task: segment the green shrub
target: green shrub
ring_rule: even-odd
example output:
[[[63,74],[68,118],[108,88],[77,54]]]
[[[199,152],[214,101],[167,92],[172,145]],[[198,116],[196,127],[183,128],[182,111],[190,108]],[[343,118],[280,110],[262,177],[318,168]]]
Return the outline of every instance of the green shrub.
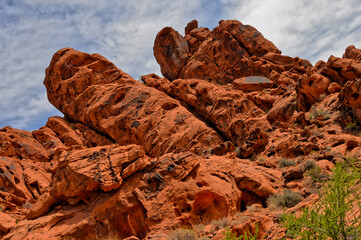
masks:
[[[326,97],[327,96],[324,92],[323,94],[320,94],[319,97],[320,101],[323,101]]]
[[[346,128],[349,129],[354,129],[352,128],[356,127],[357,123],[357,120],[354,120],[354,121],[347,124]]]
[[[193,230],[187,229],[176,229],[178,230],[174,230],[169,236],[168,239],[171,240],[196,240],[198,239],[197,235]]]
[[[299,193],[291,191],[290,189],[283,189],[285,190],[281,193],[275,194],[270,196],[267,201],[267,205],[272,208],[272,207],[277,208],[285,208],[285,207],[289,208],[294,206],[299,203],[302,199],[302,197]]]
[[[250,233],[249,232],[242,236],[237,237],[236,233],[232,233],[231,229],[227,228],[226,229],[223,233],[225,236],[226,237],[222,240],[257,240],[258,231],[258,226],[256,223],[255,234],[253,235]]]
[[[315,168],[316,166],[315,162],[313,160],[309,160],[307,161],[302,165],[302,169],[305,171],[310,170]]]
[[[361,191],[357,184],[361,178],[360,171],[351,164],[343,163],[337,163],[333,171],[329,181],[325,183],[318,202],[310,207],[306,207],[298,218],[295,213],[284,214],[281,221],[287,230],[287,235],[293,239],[303,240],[310,239],[320,240],[329,239],[339,240],[354,239],[361,239],[361,215],[355,212],[354,206],[361,210]]]
[[[306,176],[310,176],[313,182],[320,182],[325,181],[329,179],[329,174],[323,170],[318,166],[315,166],[317,167],[311,169],[306,172]]]
[[[289,160],[284,158],[280,158],[282,159],[279,159],[278,163],[280,168],[282,168],[296,165],[296,162],[293,160]]]
[[[311,119],[315,119],[319,117],[320,116],[321,116],[325,119],[329,119],[331,118],[331,114],[323,109],[321,108],[317,110],[315,106],[312,106],[309,113],[308,117]]]

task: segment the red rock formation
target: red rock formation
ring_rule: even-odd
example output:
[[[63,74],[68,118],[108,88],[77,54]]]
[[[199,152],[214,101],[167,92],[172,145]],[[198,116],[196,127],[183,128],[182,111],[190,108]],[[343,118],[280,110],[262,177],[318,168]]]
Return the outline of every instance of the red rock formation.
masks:
[[[297,86],[296,90],[298,94],[298,110],[308,110],[312,105],[320,100],[320,95],[326,95],[339,92],[348,81],[354,81],[361,77],[361,61],[360,57],[361,55],[360,50],[351,45],[347,48],[343,58],[338,58],[331,55],[327,62],[319,61],[308,73],[303,75]]]
[[[339,98],[343,106],[347,108],[351,108],[353,111],[356,118],[358,122],[361,122],[361,78],[358,78],[353,81],[349,81],[347,82],[342,90],[339,95]]]
[[[185,103],[191,112],[198,114],[210,124],[216,127],[219,132],[236,145],[241,145],[245,142],[246,138],[254,129],[257,122],[264,121],[260,118],[264,112],[260,109],[241,92],[232,89],[228,89],[217,84],[213,84],[203,80],[197,79],[178,79],[171,82],[164,78],[161,78],[153,74],[142,77],[142,80],[149,86],[156,88]],[[264,125],[262,130],[266,131],[269,126]],[[245,124],[252,121],[256,123],[253,124]]]
[[[150,156],[158,156],[179,149],[187,150],[192,149],[199,152],[222,143],[222,139],[217,133],[191,114],[176,101],[165,94],[154,89],[146,87],[117,68],[103,57],[99,55],[90,55],[67,48],[58,51],[54,56],[47,70],[47,74],[44,83],[47,88],[49,101],[68,117],[106,135],[111,140],[120,144],[126,144],[133,143],[142,145]],[[175,134],[177,132],[182,134]]]
[[[154,49],[154,54],[161,67],[162,74],[166,79],[173,80],[179,78],[196,78],[215,81],[222,84],[233,81],[234,79],[246,76],[255,75],[264,76],[276,81],[277,84],[294,84],[299,75],[307,71],[312,65],[306,60],[280,55],[281,51],[276,48],[273,43],[264,38],[262,34],[253,27],[234,20],[228,20],[226,21],[220,21],[219,26],[210,31],[205,28],[198,28],[195,22],[190,23],[186,31],[186,36],[183,37],[173,29],[168,26],[159,32],[155,40]]]
[[[47,89],[49,101],[64,114],[64,118],[51,116],[46,125],[32,132],[5,127],[0,130],[0,239],[99,239],[110,238],[134,240],[139,239],[167,239],[173,229],[184,227],[198,229],[207,224],[198,234],[213,239],[222,239],[224,229],[214,230],[215,221],[227,217],[233,232],[239,235],[249,232],[254,233],[258,223],[258,238],[279,239],[286,235],[277,218],[280,212],[267,207],[267,197],[289,188],[302,194],[304,200],[293,209],[299,209],[315,202],[317,198],[313,193],[317,184],[311,184],[307,171],[310,159],[323,171],[330,172],[335,162],[342,161],[348,156],[361,157],[361,141],[357,134],[361,128],[360,79],[360,61],[361,51],[353,46],[347,48],[343,58],[330,57],[327,63],[320,61],[313,68],[307,60],[285,56],[254,28],[236,21],[222,21],[214,30],[198,27],[195,19],[186,26],[184,37],[168,26],[160,31],[155,40],[154,53],[165,78],[152,74],[142,76],[143,83],[134,79],[100,55],[82,53],[69,48],[58,50],[46,71],[44,83]]]

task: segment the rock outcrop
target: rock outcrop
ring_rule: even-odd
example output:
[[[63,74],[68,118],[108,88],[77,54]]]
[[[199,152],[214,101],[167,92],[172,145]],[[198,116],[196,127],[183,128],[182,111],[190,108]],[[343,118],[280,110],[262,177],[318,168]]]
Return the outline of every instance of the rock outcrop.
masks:
[[[99,54],[86,54],[67,47],[56,52],[47,69],[44,82],[50,102],[63,113],[65,117],[50,117],[46,125],[32,132],[5,127],[0,130],[0,239],[167,239],[174,228],[194,228],[198,235],[215,240],[223,237],[223,229],[214,221],[226,218],[233,232],[239,235],[249,232],[255,233],[257,224],[258,238],[281,239],[286,233],[277,220],[280,212],[269,207],[266,199],[286,189],[301,193],[303,200],[295,209],[311,204],[318,199],[314,193],[319,184],[313,183],[307,171],[316,166],[318,171],[329,172],[337,161],[345,161],[345,156],[361,158],[361,141],[359,136],[361,117],[361,50],[350,45],[341,59],[331,55],[327,63],[320,61],[313,67],[307,60],[283,55],[279,49],[254,28],[234,20],[221,21],[214,30],[198,27],[198,21],[194,20],[187,25],[183,36],[170,27],[163,28],[156,37],[153,50],[164,77],[151,74],[142,76],[142,82],[135,80]]]
[[[281,51],[252,26],[244,25],[240,22],[235,20],[222,21],[211,31],[206,28],[198,28],[195,21],[186,29],[186,34],[183,38],[178,32],[171,28],[167,27],[160,31],[156,37],[154,47],[154,54],[161,67],[162,74],[166,79],[173,80],[179,78],[186,79],[191,78],[195,78],[214,81],[220,84],[230,83],[235,79],[254,75],[268,77],[278,85],[283,83],[289,85],[294,85],[300,75],[310,69],[313,66],[306,60],[281,55]]]
[[[117,68],[102,56],[96,54],[90,55],[67,48],[58,51],[54,56],[48,68],[44,83],[47,89],[49,101],[68,117],[74,121],[79,122],[103,134],[112,141],[121,144],[127,144],[132,143],[142,145],[150,156],[157,156],[180,149],[187,150],[193,149],[199,152],[223,143],[222,138],[212,129],[187,111],[181,104],[165,94],[154,89],[145,86]]]

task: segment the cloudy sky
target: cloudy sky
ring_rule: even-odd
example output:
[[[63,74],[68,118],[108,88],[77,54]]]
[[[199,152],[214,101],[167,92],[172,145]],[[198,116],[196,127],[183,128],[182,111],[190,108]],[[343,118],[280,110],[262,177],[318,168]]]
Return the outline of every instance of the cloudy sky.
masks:
[[[236,19],[245,24],[249,24],[257,28],[263,35],[274,43],[285,54],[293,57],[297,56],[308,59],[313,63],[320,59],[325,60],[331,55],[341,56],[347,46],[352,44],[361,49],[361,0],[216,0],[212,1],[208,0],[103,0],[1,0],[0,9],[0,128],[7,125],[26,130],[34,130],[45,124],[48,117],[56,115],[63,116],[48,102],[43,82],[45,69],[56,51],[67,46],[88,53],[100,53],[136,79],[142,75],[154,72],[160,75],[160,70],[153,56],[152,48],[155,36],[164,26],[171,26],[182,34],[187,23],[193,19],[197,19],[200,26],[213,29],[221,19]]]

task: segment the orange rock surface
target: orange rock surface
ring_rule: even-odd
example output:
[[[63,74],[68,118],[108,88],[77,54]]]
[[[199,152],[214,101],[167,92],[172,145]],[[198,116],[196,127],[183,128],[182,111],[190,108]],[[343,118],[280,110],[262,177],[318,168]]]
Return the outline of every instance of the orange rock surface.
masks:
[[[302,200],[295,210],[316,202],[315,189],[307,173],[308,162],[313,161],[322,171],[330,172],[336,162],[345,160],[345,156],[361,157],[360,123],[361,119],[361,50],[349,45],[342,58],[331,56],[327,63],[320,61],[313,67],[307,60],[282,55],[280,50],[253,27],[234,20],[222,21],[212,30],[198,26],[198,22],[194,19],[185,27],[185,37],[170,27],[163,28],[154,39],[154,55],[160,66],[163,77],[152,74],[142,76],[142,81],[137,81],[100,55],[83,53],[70,48],[64,48],[55,53],[46,72],[44,83],[51,103],[63,113],[65,117],[50,117],[46,125],[32,132],[3,127],[0,131],[0,239],[167,239],[175,228],[194,228],[198,234],[214,240],[223,238],[224,227],[218,227],[215,220],[226,218],[233,232],[239,235],[249,232],[255,232],[257,223],[259,239],[281,239],[285,234],[276,217],[281,213],[267,205],[267,198],[288,188],[302,194]]]

